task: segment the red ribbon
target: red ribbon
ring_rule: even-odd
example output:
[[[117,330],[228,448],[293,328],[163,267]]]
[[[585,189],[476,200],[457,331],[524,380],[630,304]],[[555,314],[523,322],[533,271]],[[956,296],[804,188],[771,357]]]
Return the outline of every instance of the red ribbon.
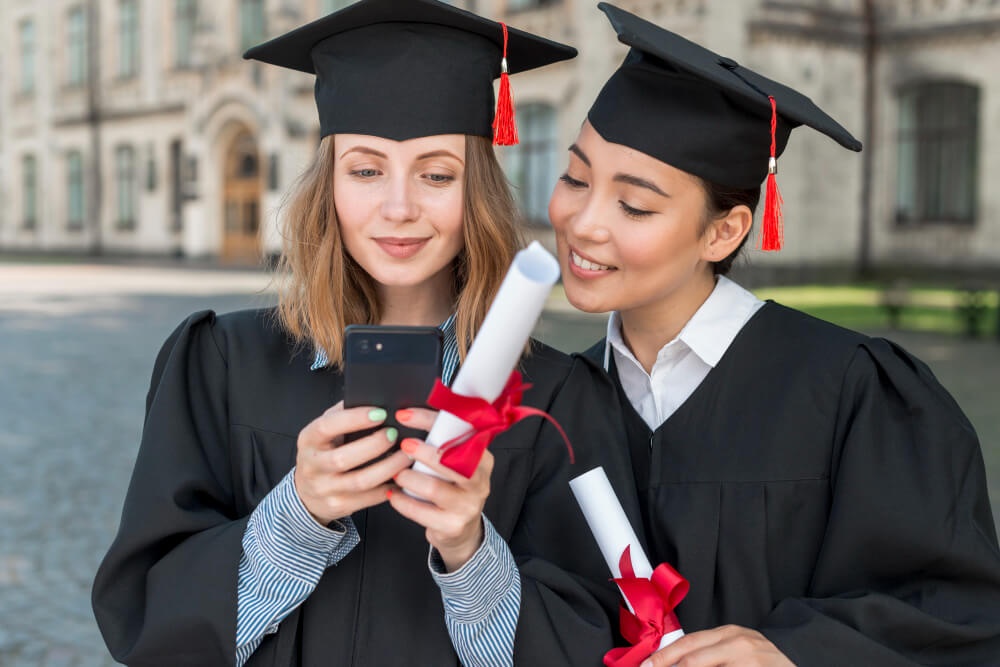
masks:
[[[623,637],[632,645],[627,648],[615,648],[605,654],[603,663],[608,667],[636,667],[657,650],[663,635],[682,628],[674,610],[688,592],[690,583],[666,562],[656,568],[649,579],[637,578],[634,574],[630,556],[630,547],[626,547],[620,559],[621,578],[613,579],[635,612],[631,612],[623,605],[620,610],[620,627]]]
[[[464,396],[455,393],[437,380],[427,400],[429,406],[448,412],[470,424],[473,428],[468,432],[442,445],[441,461],[445,466],[470,479],[485,451],[495,437],[523,419],[534,416],[542,417],[554,425],[562,437],[569,451],[570,461],[573,462],[573,452],[568,438],[559,423],[544,411],[520,405],[523,393],[532,385],[523,384],[521,374],[514,370],[500,395],[492,404],[481,398]]]

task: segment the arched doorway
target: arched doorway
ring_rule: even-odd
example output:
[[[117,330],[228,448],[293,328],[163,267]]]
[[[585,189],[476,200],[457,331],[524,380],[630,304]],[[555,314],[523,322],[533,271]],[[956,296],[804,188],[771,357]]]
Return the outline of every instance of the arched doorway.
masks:
[[[221,257],[226,262],[257,263],[261,260],[260,222],[261,212],[262,179],[259,156],[256,143],[250,133],[243,130],[231,142],[224,161],[224,225]]]

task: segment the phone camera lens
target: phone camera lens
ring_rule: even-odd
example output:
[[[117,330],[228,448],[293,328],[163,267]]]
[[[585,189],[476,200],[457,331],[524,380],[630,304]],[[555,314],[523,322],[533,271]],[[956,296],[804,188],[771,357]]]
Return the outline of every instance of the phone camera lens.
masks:
[[[359,341],[359,351],[362,353],[368,353],[370,348],[368,339],[363,339]]]

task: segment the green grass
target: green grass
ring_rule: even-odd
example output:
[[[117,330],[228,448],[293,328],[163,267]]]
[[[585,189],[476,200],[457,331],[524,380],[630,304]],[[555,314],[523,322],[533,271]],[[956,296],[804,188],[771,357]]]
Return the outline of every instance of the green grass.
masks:
[[[770,299],[848,328],[864,331],[882,330],[890,327],[889,314],[881,304],[884,290],[881,286],[810,286],[762,288],[754,291],[759,298]],[[941,288],[921,287],[908,290],[908,305],[902,309],[899,325],[900,329],[957,334],[965,333],[965,325],[958,312],[961,295],[960,291]],[[988,310],[980,323],[980,335],[997,335],[998,294],[995,290],[988,295],[985,303]]]

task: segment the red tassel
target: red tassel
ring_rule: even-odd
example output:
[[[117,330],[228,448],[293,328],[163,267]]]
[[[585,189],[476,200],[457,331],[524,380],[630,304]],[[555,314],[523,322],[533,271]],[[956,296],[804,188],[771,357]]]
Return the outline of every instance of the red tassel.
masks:
[[[494,131],[493,144],[505,146],[515,145],[519,143],[516,125],[514,107],[510,87],[507,60],[508,32],[506,24],[501,23],[504,38],[503,55],[496,113],[492,127]]]
[[[776,182],[776,126],[777,122],[776,103],[773,96],[768,96],[772,107],[770,156],[765,196],[765,204],[763,213],[761,239],[760,248],[765,251],[774,251],[781,250],[783,243],[783,232],[782,207],[783,201]]]

